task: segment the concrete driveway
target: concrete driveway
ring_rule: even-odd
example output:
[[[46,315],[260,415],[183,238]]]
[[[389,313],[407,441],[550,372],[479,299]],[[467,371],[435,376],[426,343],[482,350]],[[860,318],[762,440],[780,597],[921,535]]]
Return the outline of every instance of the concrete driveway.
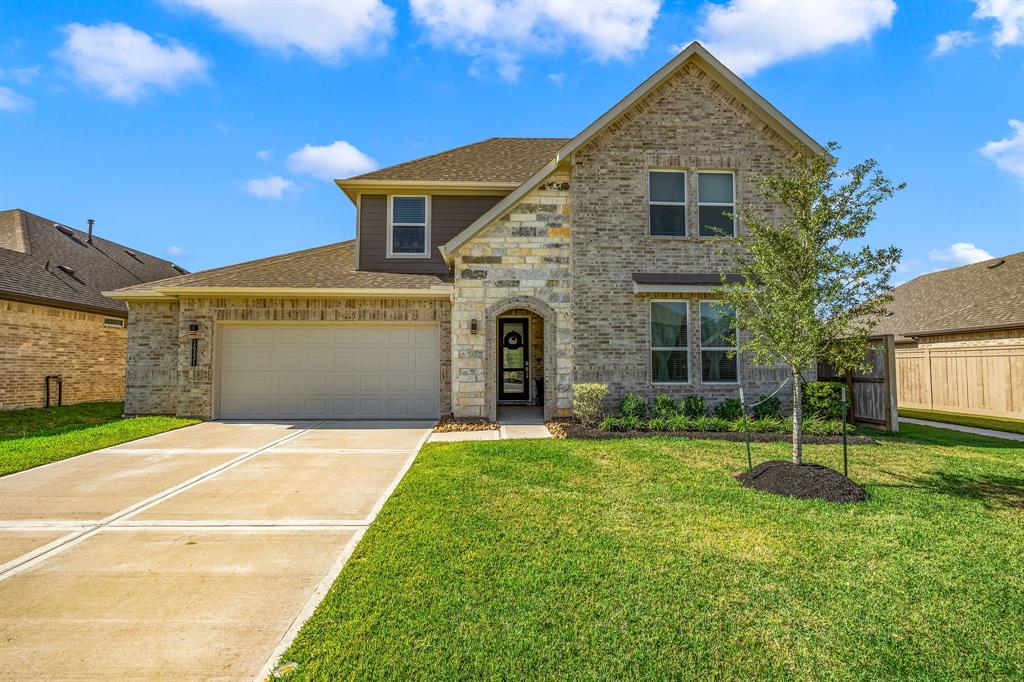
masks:
[[[256,423],[211,422],[159,435],[0,478],[0,671],[5,679],[251,679],[263,676],[319,601],[429,435],[431,423],[314,422]]]

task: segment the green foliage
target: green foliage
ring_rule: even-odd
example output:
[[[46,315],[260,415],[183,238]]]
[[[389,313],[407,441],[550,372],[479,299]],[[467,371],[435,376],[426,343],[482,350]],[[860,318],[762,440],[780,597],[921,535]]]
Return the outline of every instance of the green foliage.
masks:
[[[669,425],[671,417],[654,417],[646,421],[646,430],[657,432],[664,432],[670,430]]]
[[[740,401],[734,398],[730,398],[723,401],[714,407],[714,416],[729,421],[740,419],[743,415],[743,407]]]
[[[771,416],[759,417],[749,420],[749,427],[751,432],[762,433],[784,433],[788,432],[786,420],[777,415]]]
[[[834,419],[822,419],[815,416],[811,416],[801,421],[801,433],[808,435],[821,436],[838,436],[842,434],[843,430],[843,421]],[[792,418],[787,418],[784,422],[784,427],[780,432],[788,433],[792,431],[792,426],[793,422]],[[851,434],[854,430],[852,426],[848,424],[847,432]]]
[[[678,414],[668,419],[668,431],[684,431],[690,429],[690,420],[684,415]]]
[[[731,426],[730,421],[718,417],[702,416],[695,419],[691,420],[690,425],[691,430],[709,432],[725,432],[731,430]]]
[[[645,429],[645,420],[635,414],[631,415],[622,417],[619,421],[621,426],[620,430],[625,431],[639,431]]]
[[[634,393],[628,393],[619,404],[618,409],[619,416],[624,418],[633,417],[640,419],[644,418],[648,415],[649,407],[647,402],[644,397]]]
[[[675,401],[671,396],[663,394],[657,394],[654,400],[652,412],[657,417],[661,417],[668,418],[678,414],[679,409]]]
[[[753,414],[755,418],[760,419],[775,417],[780,417],[781,413],[781,403],[777,396],[773,395],[770,396],[762,395],[753,409]]]
[[[681,403],[681,410],[682,414],[691,419],[706,416],[708,412],[705,397],[697,395],[692,395],[684,398]]]
[[[843,416],[842,389],[844,385],[834,382],[815,381],[805,383],[802,398],[802,404],[805,417],[815,417],[825,420],[842,420]]]
[[[594,426],[600,421],[603,413],[603,402],[609,392],[607,384],[591,383],[578,383],[573,385],[573,410],[576,417],[581,423],[587,426]]]
[[[598,427],[602,430],[614,432],[620,430],[619,419],[611,416],[607,416],[600,420]]]

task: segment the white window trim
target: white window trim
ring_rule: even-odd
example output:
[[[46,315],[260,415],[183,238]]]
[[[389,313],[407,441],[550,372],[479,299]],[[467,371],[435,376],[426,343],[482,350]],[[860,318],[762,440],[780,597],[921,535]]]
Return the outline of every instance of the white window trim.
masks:
[[[705,304],[719,304],[728,305],[719,299],[701,299],[698,303],[698,326],[697,335],[699,351],[701,383],[711,385],[739,385],[742,381],[740,359],[740,355],[738,351],[738,346],[704,346],[702,332],[700,328],[700,308]],[[703,376],[703,351],[733,351],[736,364],[736,381],[704,381]],[[734,329],[738,335],[738,328],[734,322]],[[735,309],[734,311],[734,319],[735,321]]]
[[[719,170],[699,169],[697,172],[697,212],[698,226],[696,231],[698,238],[711,239],[733,236],[737,236],[737,222],[735,215],[732,219],[732,234],[720,236],[716,235],[704,235],[700,233],[703,226],[699,224],[700,220],[700,208],[704,206],[711,206],[730,207],[732,213],[735,214],[736,199],[736,176],[735,171],[725,170]],[[732,182],[733,203],[708,202],[700,202],[700,174],[727,174],[731,176]]]
[[[688,202],[690,194],[688,184],[687,171],[683,169],[659,168],[647,168],[647,188],[648,208],[647,212],[648,228],[648,235],[654,238],[678,239],[689,237]],[[650,217],[650,206],[682,206],[684,209],[684,214],[683,234],[679,235],[654,235]],[[684,202],[675,202],[653,201],[651,197],[651,173],[675,173],[683,175],[684,198]]]
[[[386,240],[387,258],[431,258],[431,203],[429,195],[414,195],[400,194],[392,195],[388,194],[387,199],[387,233]],[[420,223],[393,223],[393,202],[394,198],[424,198],[425,213],[424,217],[425,221],[422,225],[424,229],[424,253],[393,253],[393,228],[399,226],[420,227]]]
[[[648,355],[649,373],[652,385],[665,386],[683,386],[692,384],[691,341],[691,310],[690,301],[686,299],[672,298],[674,299],[650,299],[648,309],[648,337],[649,351]],[[675,347],[653,346],[653,305],[657,303],[682,303],[686,309],[687,338],[685,347]],[[686,352],[687,381],[658,381],[653,378],[653,352],[658,351],[679,351],[681,350]]]

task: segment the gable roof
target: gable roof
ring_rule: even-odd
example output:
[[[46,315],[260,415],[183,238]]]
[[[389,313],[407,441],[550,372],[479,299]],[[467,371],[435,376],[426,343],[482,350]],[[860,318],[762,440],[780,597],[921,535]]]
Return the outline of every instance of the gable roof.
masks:
[[[86,232],[57,224],[53,221],[20,209],[0,211],[0,298],[75,309],[104,314],[127,315],[125,303],[104,298],[102,291],[164,278],[185,272],[167,261],[94,235],[90,244]]]
[[[894,299],[888,310],[891,314],[881,320],[874,330],[875,334],[893,334],[899,337],[918,336],[1019,327],[1024,327],[1024,251],[1003,257],[920,276],[895,288],[893,292]]]
[[[453,182],[478,183],[509,183],[520,184],[545,163],[567,142],[569,138],[533,138],[496,137],[462,146],[339,181],[341,185],[353,181],[381,180],[396,181]]]
[[[563,146],[549,162],[464,230],[439,248],[448,262],[452,253],[537,186],[574,152],[603,130],[691,58],[699,59],[713,72],[720,76],[728,88],[743,99],[785,138],[803,146],[817,154],[828,154],[827,150],[819,144],[720,62],[698,42],[694,41],[639,86]]]
[[[106,293],[111,297],[124,300],[181,295],[192,293],[211,295],[222,293],[253,294],[268,293],[302,295],[318,295],[335,293],[394,294],[397,290],[409,294],[430,294],[432,289],[447,294],[450,288],[442,276],[430,274],[407,274],[360,271],[356,270],[355,240],[342,242],[184,275],[145,284],[140,284]]]

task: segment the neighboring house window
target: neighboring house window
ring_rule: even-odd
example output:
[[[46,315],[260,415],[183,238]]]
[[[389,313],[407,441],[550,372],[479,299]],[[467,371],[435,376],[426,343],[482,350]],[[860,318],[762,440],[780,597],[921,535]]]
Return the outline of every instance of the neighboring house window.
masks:
[[[677,170],[649,171],[649,204],[650,234],[656,236],[686,236],[686,172]]]
[[[726,171],[698,171],[698,211],[700,236],[735,236],[735,220],[728,215],[735,212],[735,192],[734,173]]]
[[[428,214],[428,198],[424,196],[390,196],[389,212],[388,257],[404,257],[429,256],[430,240]]]
[[[700,308],[702,383],[736,383],[738,379],[738,357],[735,341],[735,313],[733,307],[714,301],[700,301]]]
[[[651,347],[652,381],[656,383],[685,383],[689,381],[688,370],[688,302],[679,300],[651,301]]]

